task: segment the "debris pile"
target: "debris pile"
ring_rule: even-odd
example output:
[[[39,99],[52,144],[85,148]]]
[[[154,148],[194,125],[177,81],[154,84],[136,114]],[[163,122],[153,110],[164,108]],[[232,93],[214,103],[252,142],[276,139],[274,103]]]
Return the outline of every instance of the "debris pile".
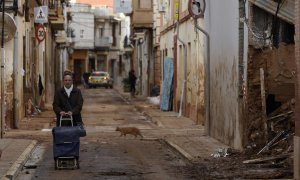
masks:
[[[294,115],[295,99],[291,99],[291,100],[283,104],[278,108],[274,111],[267,115],[266,121],[266,129],[262,132],[253,132],[250,136],[251,141],[246,147],[246,154],[250,155],[249,159],[242,161],[245,165],[252,168],[256,168],[263,172],[271,169],[273,170],[269,177],[275,178],[280,177],[284,177],[292,175],[293,157],[292,155],[293,149],[294,123]]]
[[[249,139],[252,141],[246,146],[246,150],[249,154],[253,153],[274,155],[275,154],[287,153],[291,151],[293,147],[292,139],[294,135],[294,111],[295,99],[291,99],[291,100],[285,103],[278,108],[274,111],[269,114],[266,119],[266,128],[263,132],[261,131],[253,131],[250,135]]]
[[[295,99],[291,99],[291,100],[285,103],[277,109],[268,115],[267,122],[268,132],[267,130],[268,140],[267,144],[257,153],[277,154],[288,153],[292,151],[293,149],[293,145],[294,127],[295,129],[294,120],[294,113]]]
[[[215,151],[217,152],[212,153],[211,156],[215,158],[224,157],[226,157],[231,154],[231,149],[229,148],[219,148]]]

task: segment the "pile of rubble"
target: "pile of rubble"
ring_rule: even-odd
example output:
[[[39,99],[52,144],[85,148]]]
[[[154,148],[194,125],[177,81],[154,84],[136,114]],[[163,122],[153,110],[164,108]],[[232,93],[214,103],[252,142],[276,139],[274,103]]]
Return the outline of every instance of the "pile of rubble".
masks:
[[[295,117],[294,113],[295,105],[295,99],[291,99],[291,100],[283,104],[278,108],[274,111],[267,115],[265,121],[266,127],[264,132],[256,132],[255,134],[251,134],[251,137],[259,136],[260,137],[266,137],[264,138],[256,138],[258,143],[252,141],[246,148],[245,154],[246,152],[252,157],[243,161],[243,164],[250,166],[258,166],[261,168],[274,169],[274,175],[280,171],[288,175],[292,174],[293,159],[293,138],[295,130]],[[265,140],[265,144],[262,144],[262,139]]]
[[[266,120],[266,130],[263,132],[255,132],[255,134],[251,134],[252,140],[256,136],[264,135],[266,141],[263,147],[262,146],[261,139],[257,139],[261,141],[257,145],[255,141],[252,141],[247,147],[247,148],[258,154],[263,154],[274,155],[291,152],[293,149],[293,139],[295,127],[294,122],[294,115],[295,99],[291,99],[291,100],[285,103],[278,108],[267,116],[265,122]]]
[[[243,175],[229,174],[225,177],[254,178],[264,179],[281,178],[289,178],[293,177],[293,140],[295,124],[294,126],[295,114],[294,116],[295,99],[291,99],[291,100],[283,104],[277,109],[266,116],[263,120],[265,124],[265,127],[258,128],[253,131],[250,137],[250,143],[245,147],[245,151],[241,152],[233,151],[233,149],[227,148],[220,148],[211,154],[211,158],[216,159],[214,163],[219,164],[218,159],[222,159],[223,168],[229,167]]]

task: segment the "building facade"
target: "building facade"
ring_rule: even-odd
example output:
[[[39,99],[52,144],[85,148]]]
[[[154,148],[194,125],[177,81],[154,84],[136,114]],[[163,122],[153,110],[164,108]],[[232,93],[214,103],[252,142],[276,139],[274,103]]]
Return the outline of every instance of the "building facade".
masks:
[[[48,102],[52,102],[55,87],[54,83],[55,65],[55,61],[57,61],[57,51],[55,51],[57,44],[58,31],[64,30],[64,9],[67,3],[56,0],[42,1],[38,0],[32,1],[19,0],[21,1],[6,1],[6,6],[14,5],[14,8],[6,8],[4,12],[11,14],[15,22],[17,28],[13,39],[5,43],[5,58],[6,62],[5,67],[5,76],[1,77],[4,78],[5,113],[4,123],[6,128],[18,128],[23,122],[21,121],[24,117],[39,113],[44,108],[44,104]],[[42,10],[42,6],[46,8],[45,12],[39,13],[46,22],[37,22],[37,16],[35,9]],[[44,27],[39,29],[38,27]]]
[[[80,83],[82,73],[86,72],[101,71],[105,71],[110,73],[114,80],[114,86],[118,87],[122,87],[122,81],[129,68],[130,57],[124,46],[125,37],[129,32],[129,20],[123,14],[112,14],[112,9],[100,5],[92,7],[91,5],[74,3],[68,13],[69,20],[68,24],[69,32],[70,30],[69,36],[71,36],[72,42],[69,48],[70,49],[69,54],[68,68],[75,73],[75,82]]]
[[[163,100],[165,91],[170,91],[171,93],[169,104],[167,110],[172,110],[177,112],[181,115],[191,118],[195,123],[205,125],[207,134],[227,144],[237,148],[242,148],[242,122],[243,117],[242,110],[242,96],[239,95],[240,89],[245,83],[245,69],[238,68],[247,60],[247,52],[245,46],[247,46],[247,32],[238,20],[241,14],[239,1],[229,1],[224,2],[214,1],[206,1],[204,15],[194,19],[192,15],[189,11],[189,1],[160,1],[157,5],[156,21],[160,14],[160,26],[157,22],[155,27],[160,29],[159,39],[161,76],[161,95]],[[173,75],[170,89],[163,87],[166,83],[169,69],[165,62],[172,59]],[[233,10],[225,13],[225,6]],[[222,18],[219,15],[223,13]]]
[[[148,96],[151,90],[154,85],[154,75],[153,44],[153,0],[132,0],[132,11],[129,15],[131,20],[130,36],[130,40],[134,49],[132,60],[132,67],[135,71],[137,78],[137,87],[136,89],[138,94],[144,96]]]
[[[68,65],[68,69],[74,73],[74,80],[76,84],[81,83],[81,77],[84,72],[88,72],[89,61],[89,57],[90,51],[94,50],[94,13],[92,12],[91,5],[85,4],[71,4],[71,7],[68,12],[68,26],[69,30],[73,33],[72,41],[72,45],[69,58]]]

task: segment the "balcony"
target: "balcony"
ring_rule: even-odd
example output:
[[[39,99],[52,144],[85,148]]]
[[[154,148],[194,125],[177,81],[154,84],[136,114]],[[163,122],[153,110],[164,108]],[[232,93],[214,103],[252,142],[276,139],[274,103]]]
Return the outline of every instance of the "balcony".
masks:
[[[5,12],[9,13],[16,12],[18,9],[18,0],[6,0],[5,3]],[[1,1],[0,5],[1,7],[1,12],[2,10],[2,0]],[[21,1],[22,3],[22,0]]]
[[[57,1],[54,3],[49,5],[48,14],[49,21],[50,25],[53,30],[65,30],[65,19],[63,15],[63,9],[61,5],[60,5],[58,1]]]
[[[95,48],[98,49],[105,49],[103,50],[108,49],[111,47],[113,40],[112,36],[103,36],[105,37],[96,38],[95,41]]]
[[[143,1],[132,1],[133,4],[132,9],[133,7],[131,15],[130,13],[131,19],[131,23],[132,27],[137,28],[152,28],[153,26],[153,10],[152,3],[153,5],[153,0],[145,0]]]
[[[132,16],[132,26],[137,28],[139,27],[152,28],[153,26],[153,13],[152,11],[148,11],[144,10],[146,11],[133,11]]]
[[[66,32],[64,31],[58,31],[55,35],[55,39],[56,43],[61,44],[62,43],[66,43],[67,41]]]

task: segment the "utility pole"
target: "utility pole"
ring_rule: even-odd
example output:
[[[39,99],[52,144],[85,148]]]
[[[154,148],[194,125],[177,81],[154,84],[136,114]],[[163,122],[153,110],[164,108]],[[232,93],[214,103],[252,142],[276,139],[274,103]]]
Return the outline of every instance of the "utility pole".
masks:
[[[1,46],[1,56],[2,54],[1,62],[1,139],[3,138],[4,130],[4,102],[5,104],[4,97],[4,78],[3,80],[4,72],[4,60],[5,56],[4,45],[4,25],[5,15],[4,11],[5,5],[5,0],[2,0],[2,29]]]
[[[300,21],[299,23],[300,17],[300,3],[299,1],[295,1],[295,59],[297,74],[295,84],[296,89],[295,97],[296,101],[295,108],[295,127],[294,146],[294,179],[296,180],[300,180],[300,115],[300,94],[299,90],[300,82],[300,73],[299,75],[300,67]]]

